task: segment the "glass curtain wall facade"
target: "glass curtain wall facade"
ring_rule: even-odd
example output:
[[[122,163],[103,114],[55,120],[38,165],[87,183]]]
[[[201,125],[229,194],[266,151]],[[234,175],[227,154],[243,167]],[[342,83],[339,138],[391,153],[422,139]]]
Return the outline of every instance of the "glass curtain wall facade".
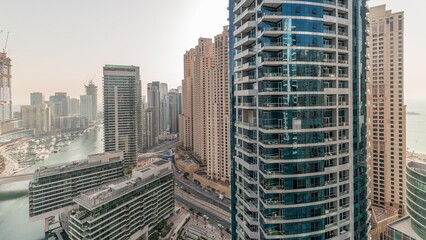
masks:
[[[233,239],[284,239],[288,240],[357,239],[368,239],[369,226],[368,203],[367,153],[365,104],[366,78],[366,5],[365,0],[302,0],[289,2],[273,0],[230,0],[230,47],[232,96],[233,112],[232,146],[233,152],[232,175],[232,202],[233,220],[232,233]]]
[[[413,229],[422,239],[426,239],[426,164],[422,163],[414,162],[409,162],[407,165],[407,203],[407,211],[411,218],[411,225]]]
[[[135,66],[111,65],[106,65],[103,69],[104,77],[103,81],[104,127],[104,152],[120,150],[124,152],[124,162],[127,167],[136,165],[137,152],[142,141],[142,127],[141,120],[142,116],[141,95],[141,84],[139,67]]]

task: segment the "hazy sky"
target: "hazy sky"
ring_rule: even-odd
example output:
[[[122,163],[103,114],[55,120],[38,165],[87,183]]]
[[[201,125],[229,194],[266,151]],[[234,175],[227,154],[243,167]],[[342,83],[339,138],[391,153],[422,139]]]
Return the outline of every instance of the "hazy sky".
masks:
[[[0,30],[11,31],[7,51],[13,62],[13,99],[15,104],[28,104],[30,91],[43,91],[47,97],[57,91],[67,91],[73,98],[85,93],[83,84],[95,75],[95,81],[100,87],[102,80],[102,65],[107,64],[124,64],[140,66],[143,88],[151,81],[161,81],[169,84],[169,88],[180,85],[183,74],[183,55],[186,50],[196,45],[198,37],[212,37],[222,31],[222,26],[227,25],[227,0],[109,0],[75,0],[69,1],[47,0],[0,0]],[[423,41],[426,37],[426,25],[423,17],[426,1],[410,0],[371,0],[369,6],[387,3],[388,7],[396,11],[405,11],[406,25],[405,46],[406,94],[407,98],[426,98],[426,79],[422,69],[426,68],[426,45]],[[3,48],[6,33],[0,34],[0,49]]]

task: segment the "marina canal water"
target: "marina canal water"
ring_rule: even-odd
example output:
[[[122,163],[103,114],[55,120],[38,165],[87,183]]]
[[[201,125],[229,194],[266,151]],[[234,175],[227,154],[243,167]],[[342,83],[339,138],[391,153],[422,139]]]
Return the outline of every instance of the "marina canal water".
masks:
[[[44,221],[30,222],[28,220],[29,211],[27,191],[28,187],[28,181],[25,181],[16,183],[0,185],[0,240],[38,240],[44,239]],[[88,155],[103,152],[103,127],[96,127],[91,131],[72,141],[70,145],[65,147],[59,152],[51,155],[47,158],[26,169],[19,173],[32,173],[38,166],[45,165],[59,164],[67,162],[85,159]]]

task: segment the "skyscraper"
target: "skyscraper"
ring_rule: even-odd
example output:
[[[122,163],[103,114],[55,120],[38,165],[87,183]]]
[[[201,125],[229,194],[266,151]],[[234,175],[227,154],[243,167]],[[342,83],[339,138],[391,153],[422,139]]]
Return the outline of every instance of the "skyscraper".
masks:
[[[12,118],[12,107],[11,86],[11,76],[12,78],[11,71],[11,60],[4,51],[3,53],[0,53],[0,121],[3,120],[7,120]]]
[[[80,98],[80,115],[83,117],[87,118],[87,120],[89,123],[93,121],[93,111],[92,106],[93,108],[92,100],[92,96],[90,95],[81,95]]]
[[[21,108],[22,120],[26,129],[33,129],[35,130],[35,134],[45,134],[51,131],[51,127],[52,123],[51,122],[52,118],[51,113],[51,108],[46,104],[38,104],[40,105],[35,105],[21,106]]]
[[[88,85],[85,85],[86,93],[86,95],[88,95],[92,96],[92,117],[93,121],[96,121],[97,119],[98,109],[97,104],[98,106],[97,88],[97,86],[92,82],[94,81],[90,81]]]
[[[205,163],[207,160],[207,138],[209,137],[208,132],[207,106],[208,88],[208,72],[211,67],[213,67],[214,61],[214,54],[213,49],[214,47],[212,39],[206,38],[199,38],[198,44],[195,48],[194,74],[193,83],[193,124],[194,138],[193,142],[194,146],[194,156],[200,161]]]
[[[214,64],[212,68],[208,70],[207,87],[208,88],[206,102],[207,106],[208,132],[207,143],[208,147],[207,154],[207,173],[212,179],[229,182],[230,178],[231,166],[230,161],[231,157],[230,150],[230,105],[229,86],[228,41],[228,27],[224,27],[223,32],[214,38]]]
[[[141,82],[140,78],[139,67],[134,66],[112,65],[106,65],[103,69],[104,78],[103,81],[104,107],[104,149],[106,152],[120,150],[124,151],[124,161],[127,166],[132,166],[136,164],[136,159],[139,146],[142,144],[141,123],[142,111],[141,102]]]
[[[169,118],[169,106],[168,91],[168,87],[166,83],[160,83],[159,89],[160,93],[160,99],[161,103],[160,108],[160,134],[162,134],[168,130],[169,124],[168,126],[169,121],[168,116]]]
[[[371,171],[369,176],[373,179],[370,184],[372,204],[376,206],[389,206],[397,208],[402,215],[405,211],[406,167],[406,107],[404,103],[404,12],[398,12],[394,13],[390,10],[386,10],[386,5],[371,7],[368,16],[370,20],[370,30],[371,34],[368,38],[369,48],[369,65],[372,69],[369,73],[369,82],[368,86],[370,93],[369,105],[368,110],[370,122],[369,129],[371,133],[370,140],[371,144],[370,153],[371,157],[370,162]]]
[[[175,89],[171,89],[169,93],[168,94],[168,100],[169,108],[168,106],[169,111],[168,115],[168,120],[169,132],[173,134],[174,134],[179,132],[179,116],[181,112],[181,94]]]
[[[144,103],[142,109],[142,151],[149,149],[154,146],[154,142],[155,138],[152,136],[153,126],[153,121],[152,108],[149,107],[147,103]]]
[[[161,107],[160,86],[160,82],[153,82],[147,84],[147,92],[148,104],[148,108],[150,108],[152,115],[152,127],[150,136],[151,138],[150,142],[155,146],[158,142],[158,137],[160,134],[160,122]]]
[[[310,0],[283,2],[279,1],[230,0],[230,71],[233,90],[232,94],[232,118],[234,126],[231,137],[232,165],[232,239],[239,239],[368,239],[369,226],[367,177],[366,84],[366,5],[365,0],[330,0],[324,1]]]
[[[70,112],[71,115],[79,115],[80,113],[80,100],[76,98],[71,98],[70,101],[71,105]]]
[[[69,114],[68,102],[68,98],[67,93],[63,92],[56,92],[54,96],[50,96],[49,101],[49,102],[53,103],[58,107],[55,107],[54,114],[55,117],[66,116]]]
[[[44,94],[39,92],[32,92],[30,95],[31,101],[30,105],[35,105],[44,104],[45,98],[44,99]]]
[[[187,51],[184,55],[184,78],[182,81],[182,113],[180,116],[179,125],[180,123],[179,132],[180,141],[184,150],[193,150],[193,139],[194,135],[193,128],[193,88],[194,70],[195,52],[194,48]]]

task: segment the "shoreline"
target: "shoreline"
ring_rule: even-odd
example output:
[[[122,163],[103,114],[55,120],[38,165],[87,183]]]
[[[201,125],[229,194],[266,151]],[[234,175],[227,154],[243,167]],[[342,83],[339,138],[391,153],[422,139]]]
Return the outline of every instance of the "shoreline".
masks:
[[[17,145],[23,144],[26,142],[30,141],[32,139],[24,138],[23,139],[19,139],[14,142],[5,145],[0,147],[0,155],[5,159],[4,164],[5,164],[5,168],[0,174],[0,176],[4,177],[5,176],[10,176],[15,174],[29,167],[30,166],[26,166],[21,168],[19,166],[19,162],[15,159],[9,156],[6,152],[9,148],[14,146]]]
[[[0,147],[0,153],[4,158],[5,169],[0,173],[0,177],[2,177],[14,175],[32,166],[31,164],[26,165],[22,167],[18,166],[20,165],[19,161],[9,156],[6,152],[11,148],[15,146],[23,144],[30,141],[38,138],[39,137],[35,137],[31,138],[26,138],[18,139],[11,143],[6,144]],[[88,128],[81,130],[66,132],[63,133],[82,133],[86,131],[91,131],[95,129],[95,128],[99,126],[98,124],[90,126]],[[56,133],[52,134],[49,134],[49,136],[58,134]]]

